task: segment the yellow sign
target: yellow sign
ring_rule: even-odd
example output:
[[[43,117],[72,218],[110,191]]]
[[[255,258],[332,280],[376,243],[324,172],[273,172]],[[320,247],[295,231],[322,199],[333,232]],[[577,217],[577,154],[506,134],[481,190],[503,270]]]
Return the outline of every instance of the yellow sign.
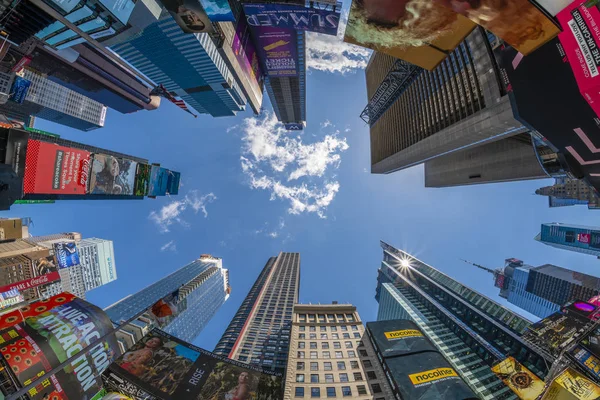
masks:
[[[389,332],[385,332],[385,335],[388,340],[400,339],[408,337],[418,337],[423,336],[421,332],[418,330],[411,329],[407,329],[405,330],[401,330]]]
[[[512,357],[509,357],[498,364],[494,365],[491,369],[521,400],[535,400],[544,390],[544,382],[525,367],[520,364],[517,360]]]
[[[594,400],[600,398],[600,387],[574,370],[569,368],[555,378],[547,392],[543,395],[542,400]]]
[[[425,383],[430,382],[449,377],[458,377],[458,375],[454,369],[450,368],[439,368],[412,374],[409,375],[409,378],[415,386]]]

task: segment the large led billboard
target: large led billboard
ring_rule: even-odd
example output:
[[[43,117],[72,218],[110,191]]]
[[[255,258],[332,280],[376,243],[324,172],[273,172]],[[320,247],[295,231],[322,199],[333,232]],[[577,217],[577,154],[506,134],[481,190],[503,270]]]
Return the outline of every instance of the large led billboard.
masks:
[[[134,191],[134,195],[139,196],[144,196],[148,195],[149,187],[150,177],[152,166],[147,164],[138,163],[136,173]]]
[[[11,166],[16,175],[23,178],[25,173],[26,157],[29,140],[29,133],[16,129],[9,129],[8,134],[8,138],[6,144],[6,149],[4,163]]]
[[[600,398],[600,387],[572,368],[567,368],[552,381],[548,389],[541,398],[541,400],[596,400]]]
[[[408,320],[392,320],[388,321],[368,322],[367,325],[369,335],[375,342],[376,346],[383,357],[387,357],[401,355],[412,352],[433,351],[437,351],[434,345],[425,337],[416,324]]]
[[[257,48],[264,72],[269,76],[274,77],[294,77],[298,75],[297,32],[292,29],[285,29],[273,27],[257,27],[252,28],[257,44]]]
[[[134,195],[137,162],[109,155],[101,154],[94,154],[89,176],[89,194],[126,195]]]
[[[509,357],[492,367],[492,371],[522,400],[536,400],[540,394],[544,391],[544,382],[522,365],[513,357]]]
[[[152,165],[149,183],[149,187],[148,196],[162,196],[166,195],[167,191],[167,186],[169,171],[168,169]]]
[[[169,400],[190,399],[216,400],[227,399],[278,400],[283,398],[282,374],[263,370],[232,360],[227,359],[182,341],[158,329],[154,329],[108,367],[103,374],[103,379],[106,389],[136,398]]]
[[[261,69],[257,51],[252,38],[250,29],[242,15],[239,20],[237,25],[235,34],[232,43],[232,50],[243,72],[246,79],[249,83],[256,97],[262,102],[263,94],[263,86],[264,78]]]
[[[530,325],[522,337],[529,342],[537,346],[542,348],[557,358],[563,350],[570,344],[591,324],[591,320],[584,319],[577,316],[572,313],[568,314],[559,311],[536,323]]]
[[[429,70],[433,69],[446,58],[449,52],[455,49],[477,25],[465,17],[433,1],[403,0],[382,3],[376,0],[353,0],[345,34],[344,41],[372,49],[406,61]]]
[[[338,31],[340,16],[340,12],[342,8],[341,3],[336,6],[328,6],[323,8],[307,7],[302,5],[271,3],[245,3],[244,8],[248,25],[255,27],[274,27],[301,30],[316,32],[336,36]]]
[[[59,268],[67,268],[81,264],[78,251],[76,243],[70,242],[61,242],[53,244],[55,255]]]

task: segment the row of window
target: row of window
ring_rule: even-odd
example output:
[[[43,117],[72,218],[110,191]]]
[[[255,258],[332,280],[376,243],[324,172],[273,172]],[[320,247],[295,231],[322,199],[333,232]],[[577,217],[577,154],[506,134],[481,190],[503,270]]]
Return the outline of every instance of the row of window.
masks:
[[[327,332],[327,328],[329,328],[331,332],[337,332],[338,330],[338,326],[319,326],[319,331],[322,332]],[[310,332],[316,332],[317,330],[317,326],[308,326],[309,333]],[[347,325],[340,325],[339,327],[341,331],[348,331],[349,329]],[[298,327],[300,332],[305,332],[307,326],[302,325]],[[350,329],[353,331],[358,331],[358,326],[356,325],[350,325]]]
[[[309,339],[314,340],[318,338],[322,340],[328,340],[329,338],[327,333],[321,333],[318,337],[316,333],[309,333]],[[298,335],[298,339],[306,339],[306,334],[304,333],[299,333]],[[342,336],[343,339],[350,339],[351,337],[349,333],[343,333]],[[340,339],[339,334],[337,333],[332,333],[331,338],[334,339]],[[354,332],[353,335],[354,338],[361,338],[361,336],[359,332]]]
[[[299,322],[307,322],[312,323],[316,322],[323,323],[330,322],[328,323],[341,322],[354,322],[356,321],[353,314],[328,314],[327,315],[323,314],[298,314],[298,318]]]
[[[334,383],[334,374],[324,374],[324,383]],[[319,374],[310,374],[310,383],[320,383],[320,378]],[[347,373],[339,373],[339,382],[349,382],[349,378]],[[354,381],[362,381],[363,379],[361,372],[353,372]],[[305,382],[305,374],[296,374],[296,381],[301,383]]]
[[[352,341],[345,341],[344,344],[345,348],[349,349],[353,348],[353,344]],[[333,348],[336,349],[340,349],[342,348],[341,343],[342,342],[333,342]],[[324,349],[329,349],[330,343],[328,342],[322,342],[321,344],[321,348]],[[310,349],[318,349],[317,342],[309,342]],[[298,342],[298,348],[303,349],[305,348],[306,343],[304,342]],[[357,348],[360,344],[360,342],[357,342]]]
[[[319,357],[321,358],[328,359],[332,358],[331,355],[330,351],[323,351],[322,353],[322,357]],[[315,359],[319,358],[318,355],[318,351],[310,351],[309,354],[311,359]],[[351,358],[356,357],[356,352],[353,350],[349,350],[347,353],[347,358]],[[297,358],[301,359],[306,358],[305,356],[305,352],[303,351],[298,351],[297,354]],[[344,358],[343,352],[341,351],[335,351],[335,358]]]
[[[321,387],[310,387],[310,397],[315,398],[319,398],[321,395]],[[345,397],[352,396],[352,390],[350,386],[341,386],[341,393],[344,398]],[[337,388],[333,387],[326,387],[325,390],[327,397],[337,397]],[[295,387],[295,397],[305,397],[305,387]],[[356,389],[359,395],[366,395],[367,393],[366,387],[363,385],[357,385]]]
[[[346,361],[337,361],[337,370],[346,370]],[[310,362],[310,371],[319,371],[319,362]],[[332,362],[323,362],[323,370],[328,371],[332,371]],[[297,362],[296,369],[300,371],[305,369],[305,362]],[[349,361],[351,369],[358,369],[359,365],[358,361]]]

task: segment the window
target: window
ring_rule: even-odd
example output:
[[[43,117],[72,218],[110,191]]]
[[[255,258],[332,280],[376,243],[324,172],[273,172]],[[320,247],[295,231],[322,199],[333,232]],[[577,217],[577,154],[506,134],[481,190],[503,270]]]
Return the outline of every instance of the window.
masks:
[[[305,342],[298,342],[298,348],[303,349],[305,348]]]
[[[344,315],[342,314],[337,314],[337,319],[341,321],[344,321]]]
[[[297,362],[297,366],[296,369],[299,370],[304,370],[305,366],[305,363],[303,362]]]
[[[332,335],[332,339],[339,339],[339,335],[337,333],[333,333]]]
[[[365,368],[371,368],[372,366],[372,364],[370,360],[364,360],[363,363]]]
[[[361,338],[360,333],[356,332],[352,335],[354,335],[354,338],[360,338],[360,336]]]
[[[327,335],[326,333],[322,333],[320,336],[321,339],[328,339]]]
[[[305,376],[304,374],[296,374],[296,382],[304,382]]]
[[[315,351],[311,351],[310,354],[310,358],[313,359],[318,358],[318,353]]]
[[[339,342],[334,342],[333,344],[335,349],[341,349],[341,343]]]
[[[351,322],[354,322],[354,315],[350,314],[346,314],[346,319]]]
[[[299,326],[299,331],[301,332],[305,332],[305,328],[307,327],[304,326]]]
[[[359,350],[359,352],[360,356],[365,357],[369,356],[368,355],[367,351],[363,349]]]
[[[344,325],[342,325],[341,328],[342,331],[348,331],[348,327]]]
[[[311,362],[310,365],[310,370],[313,371],[318,371],[319,369],[319,363],[317,362]]]
[[[336,351],[335,353],[335,357],[338,358],[343,358],[343,354],[342,351]]]
[[[356,355],[355,351],[351,350],[349,352],[348,350],[348,355],[349,359],[351,357],[356,357]]]
[[[350,341],[346,341],[345,344],[345,348],[349,349],[347,348],[351,348],[350,349],[354,346],[352,346],[352,342]]]
[[[367,376],[369,380],[376,380],[377,378],[377,377],[374,371],[367,371]]]
[[[359,367],[358,361],[350,361],[351,367],[353,369],[358,369]]]
[[[373,393],[381,393],[382,391],[382,390],[379,384],[375,383],[376,384],[372,384],[371,386]]]
[[[329,343],[327,342],[322,342],[322,349],[329,349]]]
[[[310,339],[317,339],[317,337],[315,333],[310,333],[309,336]]]
[[[320,326],[320,332],[326,332],[327,329],[326,326]]]
[[[323,351],[322,355],[324,359],[325,358],[331,358],[330,352],[328,351]]]
[[[304,388],[302,387],[295,387],[295,397],[304,397]]]
[[[359,372],[354,372],[353,374],[355,382],[356,381],[362,381],[363,379],[362,374]]]
[[[339,374],[340,382],[349,382],[347,373],[341,373]]]
[[[344,397],[348,396],[352,396],[351,388],[348,386],[343,386],[342,389],[342,393]]]
[[[327,392],[327,397],[336,397],[336,391],[335,387],[328,387],[326,388]]]
[[[346,370],[346,366],[344,361],[339,361],[338,360],[337,365],[338,370]]]
[[[352,332],[353,331],[358,331],[358,327],[355,325],[351,325]]]
[[[306,318],[306,314],[299,314],[299,318],[300,320],[304,320],[305,322]]]
[[[303,351],[298,351],[297,358],[305,358],[305,352]]]
[[[316,332],[316,327],[314,326],[310,326],[309,329],[310,332]]]
[[[359,385],[357,386],[358,394],[361,395],[365,395],[367,394],[366,387],[363,385]]]
[[[310,342],[310,349],[317,349],[317,343],[315,342]]]
[[[305,339],[305,333],[300,333],[298,338],[301,339]]]
[[[331,326],[330,328],[332,332],[336,332],[337,330],[337,326]]]
[[[332,363],[330,362],[324,362],[324,370],[327,371],[331,371],[332,369]]]
[[[311,397],[316,397],[316,398],[320,397],[320,388],[316,387],[312,387],[311,390]]]
[[[319,383],[319,375],[317,374],[311,374],[311,383]]]
[[[325,374],[325,382],[328,383],[333,383],[334,381],[333,374]]]
[[[344,339],[348,339],[350,338],[350,334],[348,333],[343,333],[343,337]]]

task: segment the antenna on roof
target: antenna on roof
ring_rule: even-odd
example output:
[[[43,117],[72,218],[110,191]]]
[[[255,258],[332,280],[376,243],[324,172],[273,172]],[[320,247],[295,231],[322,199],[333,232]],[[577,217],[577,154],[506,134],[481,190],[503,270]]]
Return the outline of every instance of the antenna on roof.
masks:
[[[494,270],[490,269],[478,264],[462,259],[460,259],[464,262],[468,264],[470,264],[478,268],[490,273],[494,274],[495,272]]]

